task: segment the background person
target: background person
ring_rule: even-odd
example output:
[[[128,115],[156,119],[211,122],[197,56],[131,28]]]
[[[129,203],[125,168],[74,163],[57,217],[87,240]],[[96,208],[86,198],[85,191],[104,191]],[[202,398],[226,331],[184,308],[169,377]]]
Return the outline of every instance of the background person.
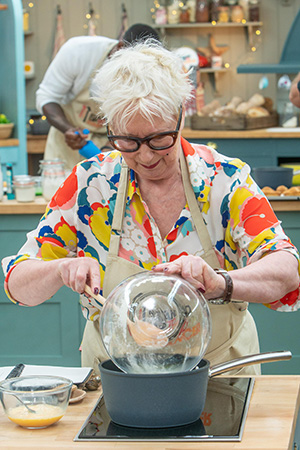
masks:
[[[295,78],[292,83],[289,94],[289,98],[292,103],[297,107],[300,108],[300,72]]]
[[[150,26],[142,24],[135,24],[126,31],[121,41],[101,36],[82,36],[69,39],[61,48],[49,67],[36,93],[36,106],[39,112],[47,117],[48,122],[52,125],[49,132],[45,149],[44,159],[53,159],[58,158],[64,160],[66,169],[72,170],[75,164],[84,159],[77,151],[86,144],[87,135],[83,133],[83,129],[89,129],[92,141],[100,148],[107,144],[106,129],[101,118],[97,114],[96,105],[90,97],[90,87],[91,77],[114,52],[123,46],[125,42],[129,43],[149,37],[159,40],[158,34]]]
[[[212,337],[205,356],[213,364],[259,351],[256,328],[252,317],[247,309],[248,302],[263,303],[269,307],[281,311],[292,311],[300,308],[299,295],[298,252],[285,234],[267,199],[251,177],[249,166],[238,159],[230,158],[205,145],[191,144],[180,136],[184,125],[185,103],[190,96],[191,85],[176,55],[156,43],[147,41],[117,51],[98,71],[93,83],[93,95],[108,125],[108,139],[115,149],[78,164],[51,200],[46,213],[35,230],[30,233],[26,243],[16,256],[3,259],[6,291],[13,301],[31,306],[43,303],[65,285],[77,292],[84,294],[86,282],[97,295],[98,291],[106,297],[124,278],[145,270],[162,271],[179,274],[199,289],[210,302],[212,321]],[[97,302],[82,294],[81,303],[87,321],[82,344],[82,365],[93,366],[98,373],[98,362],[108,358],[99,335],[99,308]],[[243,373],[259,373],[258,366],[243,368]],[[226,269],[221,273],[216,268]]]

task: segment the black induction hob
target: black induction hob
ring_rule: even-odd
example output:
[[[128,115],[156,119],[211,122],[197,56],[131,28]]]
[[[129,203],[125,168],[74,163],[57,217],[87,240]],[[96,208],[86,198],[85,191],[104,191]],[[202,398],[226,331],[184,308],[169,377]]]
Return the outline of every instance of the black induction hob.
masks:
[[[241,441],[244,427],[254,383],[254,378],[213,378],[209,380],[208,385],[205,407],[200,419],[188,425],[165,428],[139,428],[127,427],[115,424],[111,419],[106,409],[104,397],[102,395],[73,441],[171,441]]]

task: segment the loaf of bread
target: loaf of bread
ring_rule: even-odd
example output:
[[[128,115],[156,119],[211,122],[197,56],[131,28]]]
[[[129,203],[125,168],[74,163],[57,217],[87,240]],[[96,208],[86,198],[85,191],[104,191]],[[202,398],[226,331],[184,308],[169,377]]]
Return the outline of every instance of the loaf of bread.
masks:
[[[281,195],[280,192],[277,191],[273,189],[269,186],[266,186],[262,188],[262,192],[267,196],[279,196]]]
[[[300,187],[298,186],[294,186],[284,192],[284,195],[287,196],[299,196],[300,194]]]
[[[278,192],[281,194],[285,194],[283,193],[288,190],[287,186],[283,185],[281,185],[277,187],[276,190]]]
[[[218,100],[213,100],[213,101],[204,106],[198,114],[198,115],[203,116],[209,115],[213,113],[216,110],[222,106]]]
[[[211,115],[215,117],[233,117],[237,115],[237,113],[233,109],[226,107],[228,106],[223,106],[214,111]]]
[[[256,106],[258,107],[252,107],[248,110],[247,115],[249,117],[256,118],[269,116],[270,114],[268,110],[260,106]]]
[[[257,93],[253,95],[248,101],[249,104],[254,107],[257,106],[262,106],[264,104],[265,100],[265,98],[260,94]]]
[[[236,110],[237,106],[241,103],[242,103],[242,99],[240,97],[236,96],[235,96],[230,100],[231,101],[227,103],[226,106],[229,109]]]
[[[269,97],[265,97],[264,100],[265,100],[264,104],[260,105],[269,111],[271,113],[273,111],[273,107],[274,105],[273,100]]]

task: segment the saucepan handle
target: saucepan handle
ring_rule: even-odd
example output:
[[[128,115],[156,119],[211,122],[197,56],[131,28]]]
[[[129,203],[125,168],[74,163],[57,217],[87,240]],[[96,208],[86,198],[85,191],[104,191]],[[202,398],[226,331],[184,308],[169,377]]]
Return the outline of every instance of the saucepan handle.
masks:
[[[292,353],[289,351],[277,351],[275,352],[268,352],[250,355],[232,360],[227,362],[212,366],[209,370],[209,377],[213,377],[220,374],[225,373],[231,370],[250,365],[263,363],[268,362],[273,362],[283,360],[288,360],[292,358]]]

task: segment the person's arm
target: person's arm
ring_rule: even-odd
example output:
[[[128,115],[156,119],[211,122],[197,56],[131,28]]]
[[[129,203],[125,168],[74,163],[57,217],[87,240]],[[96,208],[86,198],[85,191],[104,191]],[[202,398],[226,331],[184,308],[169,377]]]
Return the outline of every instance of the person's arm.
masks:
[[[300,72],[293,81],[290,89],[289,98],[292,103],[297,107],[300,108]]]
[[[85,284],[89,285],[95,294],[99,293],[100,287],[100,275],[99,264],[94,258],[86,257],[76,258],[61,258],[50,261],[36,260],[28,260],[18,263],[9,276],[7,288],[11,297],[16,301],[28,306],[34,306],[42,303],[50,298],[64,285],[81,294],[84,292]]]
[[[67,119],[63,110],[59,104],[52,102],[44,105],[42,109],[44,114],[47,118],[48,122],[64,134],[67,145],[73,149],[73,150],[77,150],[83,147],[86,143],[86,136],[83,132],[81,128],[73,127]]]
[[[233,293],[232,298],[253,303],[270,303],[280,299],[290,292],[294,291],[299,288],[298,262],[294,255],[286,251],[277,251],[268,254],[259,260],[241,269],[233,270],[229,272],[233,282]],[[183,256],[170,263],[160,264],[152,268],[154,272],[164,272],[168,274],[179,274],[188,281],[195,287],[200,290],[207,299],[219,298],[223,295],[225,288],[225,281],[223,277],[217,273],[200,257],[191,256]]]

